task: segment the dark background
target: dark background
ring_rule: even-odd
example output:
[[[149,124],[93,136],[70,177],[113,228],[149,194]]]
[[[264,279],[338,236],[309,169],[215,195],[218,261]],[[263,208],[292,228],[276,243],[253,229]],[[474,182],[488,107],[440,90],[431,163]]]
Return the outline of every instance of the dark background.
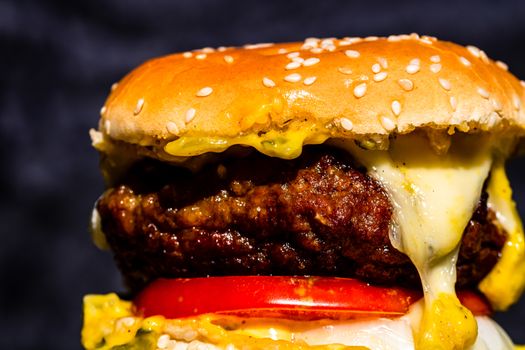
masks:
[[[120,278],[109,253],[98,251],[91,243],[87,230],[92,204],[104,188],[97,168],[98,156],[89,144],[88,129],[96,126],[99,111],[111,85],[131,69],[150,57],[202,47],[274,41],[296,41],[308,36],[362,36],[417,32],[483,48],[490,56],[506,61],[517,77],[525,78],[525,4],[522,0],[500,1],[423,2],[419,1],[262,1],[138,1],[57,1],[0,0],[0,228],[0,349],[78,349],[81,323],[81,297],[87,293],[103,293],[122,289]],[[495,316],[516,342],[525,343],[525,299],[507,314]],[[523,217],[525,206],[525,159],[510,163],[510,174]]]

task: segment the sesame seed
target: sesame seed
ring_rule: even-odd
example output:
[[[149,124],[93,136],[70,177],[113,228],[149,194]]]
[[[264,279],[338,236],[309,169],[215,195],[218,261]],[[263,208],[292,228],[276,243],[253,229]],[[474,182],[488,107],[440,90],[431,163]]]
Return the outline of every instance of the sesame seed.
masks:
[[[196,112],[195,108],[191,108],[189,109],[188,109],[185,115],[185,122],[188,123],[189,123],[195,118]]]
[[[411,33],[409,37],[412,39],[416,40],[420,39],[420,38],[419,34],[415,33]]]
[[[484,98],[487,99],[491,96],[490,95],[488,91],[480,87],[478,87],[477,90],[478,94]]]
[[[208,47],[204,47],[206,48],[202,48],[200,51],[204,53],[212,53],[216,50],[214,48]]]
[[[334,38],[326,38],[321,41],[321,46],[329,46],[334,45]]]
[[[471,66],[471,62],[466,58],[462,56],[460,56],[459,59],[462,64],[466,66]]]
[[[379,39],[377,36],[369,36],[363,39],[365,41],[375,41]]]
[[[274,81],[267,77],[264,77],[262,80],[263,85],[270,88],[275,87],[276,85]]]
[[[416,58],[412,59],[409,63],[409,65],[415,65],[419,66],[420,64],[420,60],[419,58]]]
[[[119,84],[117,83],[119,82],[116,82],[112,84],[110,90],[113,91],[117,88]]]
[[[185,52],[182,54],[184,58],[191,58],[193,55],[193,53],[191,52]]]
[[[503,62],[498,60],[497,62],[496,60],[496,65],[500,68],[506,71],[508,70],[508,66],[507,64]]]
[[[492,97],[491,102],[493,106],[496,111],[500,111],[502,108],[501,103],[497,100],[493,98]]]
[[[217,48],[218,53],[219,52],[223,52],[227,50],[227,47],[223,46],[221,46]]]
[[[480,53],[480,57],[483,62],[487,64],[490,63],[489,59],[485,52],[481,50]]]
[[[288,50],[284,48],[279,48],[281,49],[278,49],[277,53],[280,54],[284,54],[288,52]]]
[[[111,126],[111,121],[109,120],[105,120],[104,125],[106,134],[110,134]]]
[[[301,75],[297,73],[293,73],[285,77],[284,78],[285,81],[290,82],[292,83],[297,82],[301,80]]]
[[[301,65],[301,63],[299,62],[293,61],[289,63],[285,66],[286,71],[287,70],[290,70],[299,68]]]
[[[363,39],[359,37],[346,37],[344,38],[343,39],[343,40],[351,43],[352,44],[354,44],[362,41]]]
[[[323,52],[323,49],[321,48],[313,48],[309,51],[314,54],[319,54]]]
[[[521,80],[520,82],[521,86],[525,88],[525,81]]]
[[[519,110],[521,107],[521,102],[518,96],[519,95],[514,94],[512,98],[513,98],[513,105],[516,110]]]
[[[353,93],[356,98],[360,98],[364,96],[367,90],[367,85],[366,83],[362,83],[354,87]]]
[[[311,66],[316,64],[320,62],[320,59],[316,57],[312,57],[307,59],[303,62],[304,67],[305,66]]]
[[[392,42],[397,42],[401,40],[401,37],[400,37],[396,35],[390,35],[387,39],[387,41]]]
[[[406,91],[411,91],[414,87],[414,86],[413,82],[409,79],[400,79],[399,81],[398,79],[398,84]]]
[[[395,116],[399,116],[401,112],[401,105],[399,101],[395,100],[394,100],[391,105],[392,110]]]
[[[457,107],[457,100],[455,96],[450,96],[449,101],[450,104],[453,111],[456,111]]]
[[[387,69],[388,67],[388,63],[386,59],[387,58],[381,57],[380,57],[377,59],[380,64],[381,65],[383,69]]]
[[[198,91],[196,95],[196,96],[201,97],[205,97],[210,95],[213,91],[214,90],[210,87],[204,87]]]
[[[342,128],[348,131],[352,130],[353,128],[353,123],[347,118],[343,118],[345,117],[341,118],[340,119],[340,124]]]
[[[309,37],[304,40],[305,45],[306,44],[313,44],[317,45],[319,43],[320,39],[316,37]]]
[[[434,55],[430,57],[430,61],[434,63],[438,63],[442,60],[441,59],[439,55]]]
[[[308,86],[313,84],[316,81],[317,77],[313,76],[309,77],[308,77],[304,79],[303,84]]]
[[[352,74],[352,72],[351,68],[347,67],[339,67],[338,70],[339,72],[347,75]]]
[[[334,45],[329,45],[325,46],[322,46],[322,48],[328,51],[332,52],[336,50],[336,46]]]
[[[442,68],[441,64],[437,63],[430,65],[430,68],[431,72],[436,73],[440,72],[441,68]]]
[[[234,58],[233,57],[229,55],[225,55],[223,58],[226,63],[230,64],[234,62]]]
[[[292,53],[288,53],[287,56],[290,59],[294,58],[299,56],[301,54],[298,52],[290,52]]]
[[[374,75],[373,80],[377,82],[380,82],[386,79],[387,77],[387,72],[381,72]]]
[[[390,119],[391,118],[385,117],[384,116],[380,118],[380,121],[385,130],[390,131],[394,130],[396,127],[396,126],[395,122]]]
[[[105,113],[107,109],[106,106],[102,106],[100,110],[100,115],[103,116],[104,116]]]
[[[420,41],[426,44],[432,45],[434,43],[427,37],[422,37],[421,36]]]
[[[256,44],[250,44],[244,45],[244,48],[249,50],[254,49],[270,47],[274,45],[274,43],[258,43]]]
[[[418,65],[409,64],[406,68],[406,72],[410,74],[414,74],[418,72],[420,70],[420,66]]]
[[[199,54],[198,53],[195,57],[196,59],[201,60],[205,59],[207,56],[207,54],[203,53]]]
[[[473,55],[478,58],[480,58],[480,49],[474,46],[470,45],[468,46],[467,47],[468,51]]]
[[[357,51],[353,50],[345,50],[345,54],[347,57],[354,58],[358,58],[360,55],[361,54]]]
[[[142,111],[144,103],[144,99],[142,98],[141,98],[138,100],[133,113],[135,114],[133,115],[137,115]]]
[[[451,88],[451,82],[443,78],[439,78],[439,83],[443,89],[447,90],[448,92]]]
[[[297,62],[301,64],[305,61],[303,58],[299,57],[295,57],[291,59],[293,62]]]
[[[379,63],[375,63],[377,64],[372,65],[372,71],[375,73],[379,73],[381,71],[381,67]]]
[[[179,129],[176,123],[174,122],[168,122],[166,125],[166,129],[167,129],[169,133],[176,135],[180,134],[179,133]]]
[[[493,112],[491,113],[490,113],[488,122],[487,123],[489,127],[492,127],[497,123],[499,116],[497,113]]]

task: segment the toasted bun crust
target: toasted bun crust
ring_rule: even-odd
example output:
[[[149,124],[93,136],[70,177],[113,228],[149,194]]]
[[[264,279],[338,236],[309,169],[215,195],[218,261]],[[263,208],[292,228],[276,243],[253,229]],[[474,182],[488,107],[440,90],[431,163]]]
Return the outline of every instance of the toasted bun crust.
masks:
[[[335,137],[355,138],[407,133],[420,128],[467,132],[475,132],[480,130],[521,132],[525,126],[525,85],[508,72],[505,64],[490,60],[483,51],[413,34],[383,38],[308,39],[299,43],[249,45],[239,48],[205,49],[153,59],[140,66],[115,85],[101,112],[100,130],[105,138],[161,151],[167,143],[181,137],[231,137],[285,130],[291,121],[301,121],[303,127],[311,127]]]

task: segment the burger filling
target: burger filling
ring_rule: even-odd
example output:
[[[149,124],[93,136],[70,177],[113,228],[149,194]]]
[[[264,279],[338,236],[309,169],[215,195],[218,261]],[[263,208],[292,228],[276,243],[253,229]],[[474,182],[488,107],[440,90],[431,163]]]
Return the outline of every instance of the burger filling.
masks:
[[[134,307],[123,308],[118,301],[86,301],[87,311],[102,316],[90,318],[94,327],[84,327],[84,342],[95,339],[108,341],[126,319],[129,324],[141,324],[128,333],[133,337],[95,345],[102,348],[139,341],[141,334],[159,334],[152,326],[143,327],[148,310],[144,305],[159,306],[160,300],[187,302],[187,296],[181,299],[165,288],[153,289],[157,279],[189,277],[261,275],[345,277],[390,288],[401,286],[423,292],[419,306],[387,318],[369,317],[379,329],[398,329],[401,324],[382,326],[379,322],[405,322],[414,335],[402,349],[446,349],[511,348],[511,344],[504,334],[497,336],[502,345],[495,347],[485,342],[483,332],[499,334],[500,330],[467,305],[456,290],[481,288],[496,308],[503,309],[516,300],[524,285],[523,277],[525,270],[523,232],[511,196],[503,165],[513,141],[496,141],[484,136],[455,136],[449,149],[437,154],[422,135],[408,135],[394,140],[388,150],[364,150],[351,140],[329,140],[331,146],[304,147],[300,156],[290,161],[267,157],[257,153],[208,163],[196,172],[148,159],[137,162],[99,199],[96,210],[105,237],[97,242],[109,244],[132,292],[149,295],[149,304],[139,297]],[[353,340],[347,337],[337,338],[340,334],[355,335],[369,332],[357,330],[366,320],[350,325],[351,318],[334,320],[327,326],[310,324],[313,338],[286,326],[291,338],[274,337],[276,341],[287,341],[292,348],[321,344],[367,345],[374,349],[386,349],[396,336],[389,333],[383,347],[376,344],[378,329],[369,333],[369,343],[364,336]],[[110,309],[129,310],[108,320],[108,329],[101,332],[100,325],[107,312],[98,312],[108,304]],[[333,305],[314,299],[307,288],[296,292],[309,306]],[[193,310],[194,317],[165,320],[194,325],[202,318]],[[227,332],[242,329],[207,320]],[[315,338],[321,331],[340,326],[340,331]],[[364,294],[345,293],[347,298],[367,299]],[[324,288],[324,293],[341,295],[337,290]],[[168,302],[158,310],[172,308]],[[246,344],[237,338],[231,344]],[[197,328],[209,333],[199,322]],[[260,287],[252,292],[260,296]]]
[[[420,280],[416,269],[408,257],[392,246],[389,236],[393,212],[391,201],[378,181],[370,177],[348,154],[336,149],[325,148],[306,148],[298,159],[282,160],[257,154],[207,165],[197,173],[178,167],[151,160],[145,160],[134,165],[120,184],[103,195],[96,206],[101,217],[103,230],[130,287],[136,292],[158,277],[189,277],[235,275],[305,275],[351,277],[383,285],[401,285],[420,289]],[[504,244],[506,235],[495,223],[495,215],[487,206],[487,195],[484,190],[464,231],[457,264],[458,276],[457,287],[475,287],[493,267]]]

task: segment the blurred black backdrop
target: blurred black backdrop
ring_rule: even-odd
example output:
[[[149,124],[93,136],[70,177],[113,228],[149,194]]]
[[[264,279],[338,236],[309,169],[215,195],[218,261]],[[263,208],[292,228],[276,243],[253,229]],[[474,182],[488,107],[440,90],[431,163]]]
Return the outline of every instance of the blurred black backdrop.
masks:
[[[91,243],[87,230],[91,206],[104,187],[97,168],[97,154],[90,146],[88,129],[96,126],[99,110],[111,85],[131,69],[150,57],[201,47],[275,41],[296,41],[308,36],[359,36],[417,32],[483,48],[490,56],[506,61],[517,77],[525,78],[525,4],[522,0],[508,1],[372,1],[218,1],[204,0],[52,1],[0,0],[0,167],[0,218],[1,228],[0,253],[0,349],[78,349],[81,320],[81,299],[84,293],[122,291],[121,280],[109,253],[98,251]],[[496,317],[516,342],[525,343],[525,299],[507,313]],[[525,169],[525,159],[510,163],[510,174],[523,217],[525,213],[525,178],[520,175]]]

